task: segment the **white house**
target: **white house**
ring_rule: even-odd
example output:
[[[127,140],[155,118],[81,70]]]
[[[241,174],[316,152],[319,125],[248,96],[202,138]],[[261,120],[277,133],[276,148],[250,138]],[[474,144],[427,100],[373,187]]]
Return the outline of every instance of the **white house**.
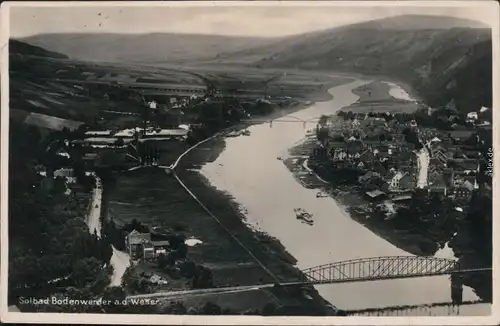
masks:
[[[54,172],[54,178],[58,177],[62,177],[65,178],[67,183],[74,183],[76,182],[76,178],[75,178],[73,173],[73,169],[69,168],[62,168],[55,171]]]
[[[392,178],[389,183],[389,187],[391,191],[395,191],[399,189],[399,183],[405,174],[402,173],[398,171]]]
[[[473,122],[478,119],[478,113],[476,112],[470,112],[468,113],[467,114],[467,119],[465,119],[469,122]]]
[[[157,109],[157,102],[153,100],[152,101],[148,103],[151,110],[152,109]]]

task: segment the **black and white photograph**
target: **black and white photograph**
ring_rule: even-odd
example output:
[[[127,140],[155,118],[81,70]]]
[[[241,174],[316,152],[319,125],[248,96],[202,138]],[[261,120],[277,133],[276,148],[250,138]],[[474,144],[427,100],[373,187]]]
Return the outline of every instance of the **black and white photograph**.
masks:
[[[495,324],[500,322],[497,277],[499,243],[494,225],[494,145],[499,140],[494,117],[498,99],[499,3],[491,1],[216,2],[96,2],[2,2],[1,212],[1,302],[2,322],[193,324],[372,324]]]

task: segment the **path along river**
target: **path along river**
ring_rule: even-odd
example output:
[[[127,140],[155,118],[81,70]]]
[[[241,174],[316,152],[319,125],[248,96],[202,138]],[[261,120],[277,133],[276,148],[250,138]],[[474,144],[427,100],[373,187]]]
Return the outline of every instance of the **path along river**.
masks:
[[[254,228],[261,230],[278,239],[297,260],[297,267],[302,269],[332,262],[360,258],[397,255],[411,255],[379,237],[366,228],[351,219],[342,207],[332,198],[316,198],[316,191],[302,187],[285,166],[277,157],[286,155],[288,149],[303,139],[306,132],[302,123],[284,123],[274,122],[271,129],[268,123],[249,127],[251,136],[226,139],[226,148],[217,160],[202,167],[201,172],[218,189],[230,193],[240,205],[247,210],[247,223]],[[447,276],[316,286],[323,297],[339,308],[348,309],[373,308],[397,305],[427,304],[450,301],[450,282]],[[332,100],[317,103],[292,115],[304,120],[315,118],[323,114],[332,114],[336,111],[357,101],[358,97],[350,91],[370,81],[357,80],[331,89]],[[294,208],[301,207],[314,215],[314,226],[307,226],[295,218]],[[467,313],[477,315],[489,314],[489,305],[481,304]],[[474,300],[478,299],[471,289],[464,287],[464,300]],[[437,253],[441,257],[454,254],[446,249]],[[315,127],[311,122],[307,128]]]

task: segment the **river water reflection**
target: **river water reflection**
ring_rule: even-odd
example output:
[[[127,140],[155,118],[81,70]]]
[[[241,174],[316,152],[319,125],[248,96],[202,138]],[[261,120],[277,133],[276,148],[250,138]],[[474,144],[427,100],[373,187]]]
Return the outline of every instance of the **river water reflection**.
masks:
[[[261,230],[278,239],[297,260],[300,269],[337,261],[361,258],[398,255],[411,255],[379,237],[350,218],[342,207],[332,198],[316,198],[316,191],[304,188],[277,157],[284,156],[289,148],[304,137],[307,129],[313,128],[315,124],[309,124],[305,130],[301,123],[284,123],[274,122],[272,128],[267,124],[250,126],[251,135],[226,139],[226,148],[217,160],[202,167],[201,172],[218,189],[229,192],[247,211],[247,222],[253,227]],[[447,276],[316,286],[323,297],[339,308],[344,309],[373,308],[396,305],[426,304],[451,301],[450,282]],[[336,111],[355,102],[359,98],[350,91],[370,81],[357,80],[329,89],[334,98],[330,101],[317,103],[307,108],[292,115],[306,121],[324,114],[332,114]],[[294,208],[300,207],[314,215],[314,225],[308,226],[295,218]],[[469,288],[464,288],[464,300],[476,300],[477,296]]]

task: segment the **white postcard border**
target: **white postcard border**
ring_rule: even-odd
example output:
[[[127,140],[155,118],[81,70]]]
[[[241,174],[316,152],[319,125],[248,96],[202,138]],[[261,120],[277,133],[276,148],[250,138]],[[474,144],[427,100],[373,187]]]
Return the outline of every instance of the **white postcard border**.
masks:
[[[1,321],[11,323],[116,324],[137,324],[162,325],[166,324],[199,325],[273,325],[277,324],[298,325],[464,325],[492,325],[500,323],[500,305],[497,299],[492,302],[492,316],[472,317],[321,317],[272,317],[250,316],[186,316],[164,315],[112,314],[27,313],[9,312],[7,305],[8,241],[8,190],[9,84],[8,66],[9,14],[10,7],[62,7],[69,6],[102,7],[118,6],[133,7],[156,6],[187,7],[202,7],[215,6],[219,7],[236,6],[240,7],[263,6],[317,7],[326,6],[343,6],[358,7],[374,6],[374,1],[252,1],[248,2],[244,1],[170,2],[166,1],[156,2],[110,2],[106,1],[86,2],[62,1],[60,2],[3,2],[1,8],[1,157],[1,254],[0,285],[1,283],[0,311]],[[376,6],[385,7],[399,6],[408,7],[484,7],[484,11],[495,11],[499,14],[499,4],[495,1],[376,1]],[[492,30],[493,60],[493,90],[500,89],[499,70],[499,54],[500,28],[498,14]],[[493,297],[499,298],[500,255],[497,253],[493,258]],[[496,201],[500,196],[497,192],[499,176],[493,173],[493,216],[500,216],[500,203]],[[500,222],[498,218],[493,220],[493,248],[500,248]],[[500,140],[500,123],[493,123],[493,142],[496,147]],[[500,93],[493,91],[493,109],[500,107]],[[500,155],[494,155],[494,171],[500,169]],[[494,121],[500,121],[500,113],[493,110]]]

